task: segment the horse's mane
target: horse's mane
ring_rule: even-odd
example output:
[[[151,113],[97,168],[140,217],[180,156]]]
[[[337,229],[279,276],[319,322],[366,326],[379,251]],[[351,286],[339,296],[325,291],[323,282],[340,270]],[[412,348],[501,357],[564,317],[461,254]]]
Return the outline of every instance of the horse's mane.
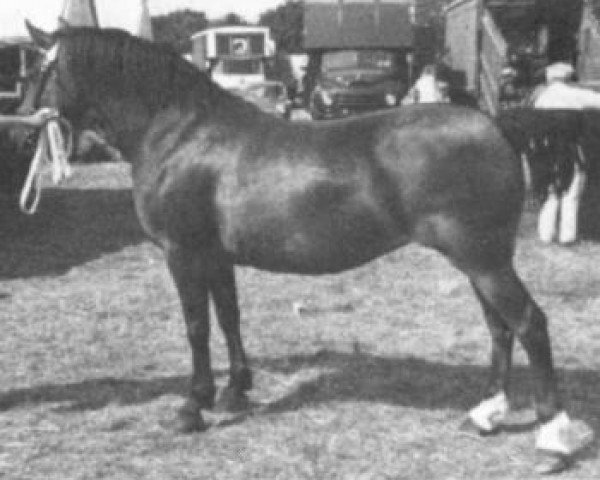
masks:
[[[242,108],[248,104],[238,97],[226,91],[213,82],[209,76],[181,57],[172,47],[136,37],[120,29],[102,29],[86,27],[71,27],[55,32],[56,40],[65,40],[70,67],[79,77],[105,91],[112,89],[133,93],[152,109],[160,108],[175,101],[183,106],[192,106],[196,108],[208,108],[220,102],[227,102],[228,106]]]

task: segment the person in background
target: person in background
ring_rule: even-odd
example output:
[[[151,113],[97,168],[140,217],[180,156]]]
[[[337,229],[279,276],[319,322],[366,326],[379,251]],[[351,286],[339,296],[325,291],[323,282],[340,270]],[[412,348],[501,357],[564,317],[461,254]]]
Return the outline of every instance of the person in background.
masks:
[[[429,64],[424,67],[420,76],[402,101],[402,105],[406,105],[420,103],[448,103],[448,84],[438,79],[435,65]]]

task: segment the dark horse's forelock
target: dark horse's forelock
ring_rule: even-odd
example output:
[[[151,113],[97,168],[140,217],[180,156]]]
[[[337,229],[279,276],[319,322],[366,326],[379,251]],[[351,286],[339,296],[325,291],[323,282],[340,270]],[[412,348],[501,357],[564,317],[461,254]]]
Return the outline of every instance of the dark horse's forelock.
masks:
[[[60,30],[56,36],[66,50],[67,57],[72,64],[71,68],[97,88],[108,91],[116,91],[133,93],[149,107],[160,107],[172,102],[187,105],[201,103],[204,107],[221,97],[230,95],[213,83],[207,75],[182,58],[167,44],[159,44],[133,36],[126,32],[118,29],[99,29],[83,27]]]

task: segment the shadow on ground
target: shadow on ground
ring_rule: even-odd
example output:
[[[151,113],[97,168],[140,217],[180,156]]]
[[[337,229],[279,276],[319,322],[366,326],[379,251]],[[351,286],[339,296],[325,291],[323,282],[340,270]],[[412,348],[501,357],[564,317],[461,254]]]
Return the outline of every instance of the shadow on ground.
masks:
[[[26,278],[36,276],[61,274],[73,267],[97,258],[107,253],[118,251],[127,246],[137,244],[145,240],[135,214],[130,189],[57,189],[44,192],[39,211],[35,216],[24,215],[18,210],[15,199],[8,200],[3,197],[0,204],[0,279]]]
[[[256,359],[251,363],[257,375],[264,373],[288,376],[311,369],[323,372],[306,380],[300,380],[290,385],[288,392],[260,406],[261,411],[273,413],[297,410],[305,406],[329,402],[370,402],[432,410],[445,409],[466,410],[479,400],[479,394],[487,376],[487,367],[472,365],[454,365],[428,361],[412,357],[394,358],[361,353],[345,353],[328,350],[323,350],[311,355],[301,355]],[[148,402],[167,394],[186,395],[188,382],[187,376],[172,376],[139,380],[118,378],[103,378],[62,385],[49,384],[0,392],[0,412],[26,405],[48,403],[66,403],[65,409],[74,411],[100,409],[112,403],[130,405]],[[587,421],[600,431],[600,371],[581,369],[558,369],[562,389],[576,408],[574,414]],[[529,370],[523,367],[513,369],[514,403],[515,408],[527,408],[530,404]],[[225,376],[227,371],[215,371],[216,376]]]

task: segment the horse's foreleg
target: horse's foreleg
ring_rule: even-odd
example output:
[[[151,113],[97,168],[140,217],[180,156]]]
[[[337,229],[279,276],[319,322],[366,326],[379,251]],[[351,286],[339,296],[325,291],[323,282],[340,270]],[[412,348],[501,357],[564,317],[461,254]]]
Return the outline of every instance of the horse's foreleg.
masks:
[[[549,452],[553,454],[569,456],[582,446],[582,439],[578,438],[568,417],[562,408],[558,392],[546,319],[545,315],[533,300],[517,276],[511,265],[495,271],[475,274],[471,279],[479,292],[502,318],[519,340],[527,354],[533,375],[537,417],[541,425],[536,442],[536,447],[540,450]]]
[[[218,267],[211,276],[209,288],[214,302],[219,323],[225,337],[228,350],[230,365],[230,376],[228,386],[221,392],[218,402],[219,407],[226,410],[237,410],[247,408],[247,399],[244,392],[252,388],[252,378],[243,346],[240,331],[240,316],[233,265],[225,264]]]
[[[205,408],[210,408],[214,405],[215,387],[210,361],[209,342],[210,325],[208,303],[208,273],[207,262],[193,253],[183,250],[173,249],[167,253],[167,259],[170,271],[174,280],[180,297],[186,324],[187,333],[192,352],[193,372],[189,397],[180,411],[180,424],[177,428],[183,431],[197,431],[205,428],[200,409]]]
[[[476,286],[472,285],[481,305],[492,339],[491,363],[490,376],[485,392],[483,401],[469,412],[469,419],[481,433],[493,433],[505,418],[509,410],[508,393],[510,377],[509,376],[512,363],[512,354],[514,342],[514,334],[494,308],[478,290]]]

